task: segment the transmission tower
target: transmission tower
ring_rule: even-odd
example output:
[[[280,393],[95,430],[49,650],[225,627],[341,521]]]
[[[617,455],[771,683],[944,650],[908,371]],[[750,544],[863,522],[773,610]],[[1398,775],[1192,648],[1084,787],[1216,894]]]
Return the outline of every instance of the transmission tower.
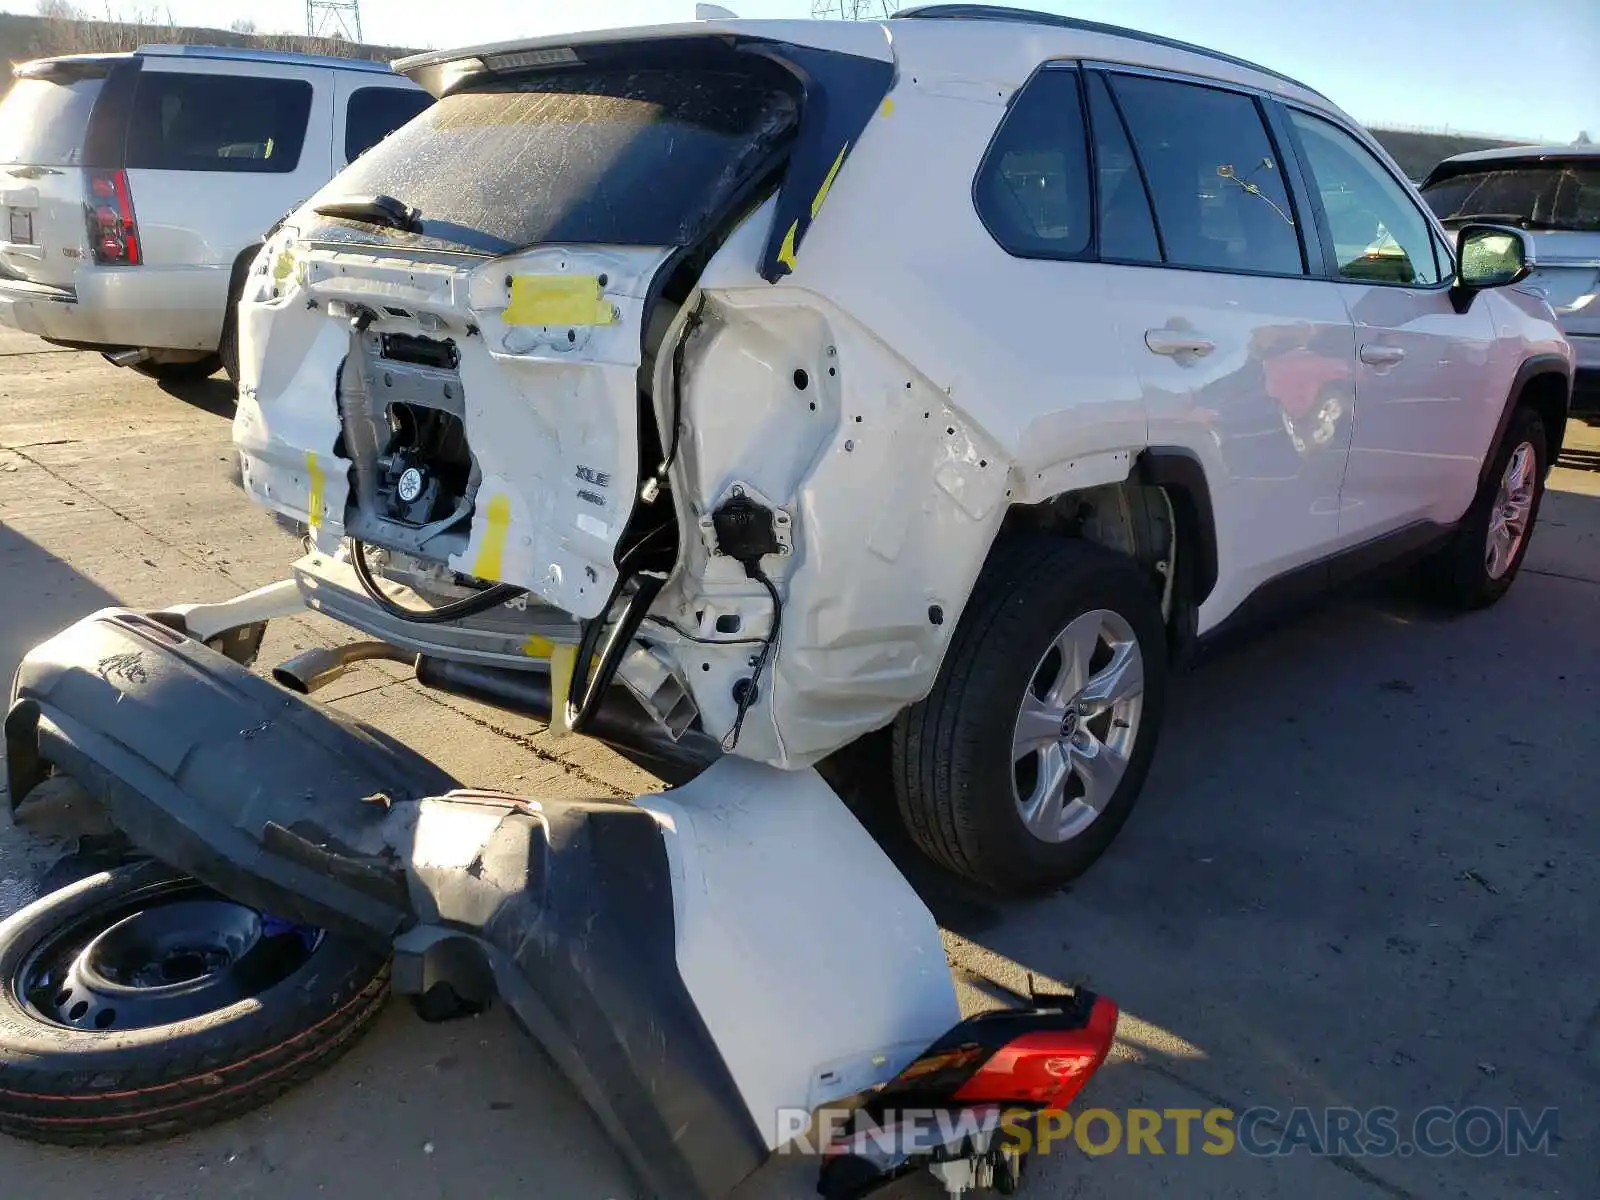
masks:
[[[358,44],[363,41],[359,0],[307,0],[307,36],[334,39],[340,39]]]
[[[812,0],[812,14],[814,19],[877,20],[889,18],[899,6],[886,0]]]

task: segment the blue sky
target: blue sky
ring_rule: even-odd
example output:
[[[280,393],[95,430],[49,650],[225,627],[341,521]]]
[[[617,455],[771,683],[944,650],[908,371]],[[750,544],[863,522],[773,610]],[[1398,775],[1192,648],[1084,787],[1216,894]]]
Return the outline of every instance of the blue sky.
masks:
[[[1511,5],[1479,0],[1017,0],[1018,4],[1114,23],[1189,40],[1261,62],[1310,83],[1364,122],[1440,127],[1525,138],[1568,141],[1584,128],[1600,140],[1600,0],[1523,0]],[[362,19],[368,41],[440,47],[546,33],[690,19],[694,0],[476,0],[448,5],[434,0],[362,0]],[[303,31],[303,0],[110,0],[113,12],[169,10],[180,23],[225,25],[236,18],[252,19],[262,31]],[[811,15],[812,0],[721,0],[743,17],[802,17]],[[105,0],[87,0],[84,7],[98,12]]]

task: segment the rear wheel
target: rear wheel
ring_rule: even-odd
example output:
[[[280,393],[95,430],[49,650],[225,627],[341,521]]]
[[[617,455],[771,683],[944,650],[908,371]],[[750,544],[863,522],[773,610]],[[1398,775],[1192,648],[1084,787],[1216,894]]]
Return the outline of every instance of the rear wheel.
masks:
[[[1548,461],[1547,437],[1542,419],[1533,408],[1523,407],[1515,411],[1488,473],[1450,542],[1423,566],[1425,586],[1431,596],[1446,606],[1466,610],[1482,608],[1497,602],[1508,591],[1525,558],[1543,498]]]
[[[174,383],[198,382],[212,377],[222,366],[222,361],[218,355],[212,354],[194,360],[170,362],[148,360],[134,365],[134,369],[141,374],[161,382]]]
[[[1164,626],[1154,588],[1134,562],[1092,543],[1031,535],[998,546],[969,601],[930,696],[901,714],[894,728],[893,767],[901,812],[911,836],[934,861],[996,892],[1023,893],[1061,885],[1087,869],[1109,845],[1132,810],[1150,766],[1164,712],[1166,669]]]
[[[387,958],[362,946],[273,918],[231,901],[155,862],[141,862],[93,875],[37,901],[0,924],[0,1131],[35,1140],[71,1144],[120,1144],[160,1138],[203,1127],[253,1109],[326,1067],[352,1044],[378,1014],[388,991]]]

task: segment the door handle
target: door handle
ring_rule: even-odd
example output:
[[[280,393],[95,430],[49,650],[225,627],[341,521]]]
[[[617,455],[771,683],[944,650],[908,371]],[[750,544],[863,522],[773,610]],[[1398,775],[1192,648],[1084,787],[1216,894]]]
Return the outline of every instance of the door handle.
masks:
[[[1360,347],[1359,356],[1363,363],[1375,366],[1395,365],[1405,358],[1405,351],[1402,347],[1374,344],[1364,344]]]
[[[1190,333],[1168,329],[1152,329],[1145,332],[1144,339],[1148,349],[1154,353],[1171,357],[1186,355],[1202,357],[1214,351],[1216,346],[1212,340]]]

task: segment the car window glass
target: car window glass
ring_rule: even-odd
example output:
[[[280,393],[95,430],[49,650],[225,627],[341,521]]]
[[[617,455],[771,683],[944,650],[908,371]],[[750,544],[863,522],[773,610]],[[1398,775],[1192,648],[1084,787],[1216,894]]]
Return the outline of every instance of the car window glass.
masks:
[[[1446,176],[1424,190],[1424,197],[1441,220],[1465,219],[1516,224],[1527,228],[1590,232],[1600,231],[1600,160],[1514,162],[1461,171]]]
[[[690,245],[753,173],[764,168],[797,127],[800,107],[791,75],[767,61],[750,55],[738,71],[683,65],[672,69],[607,66],[491,79],[443,98],[357,159],[309,203],[308,212],[326,200],[363,195],[389,195],[421,211],[422,229],[416,233],[336,218],[309,225],[320,239],[360,244],[380,243],[496,255],[529,245],[553,242],[656,246]]]
[[[978,211],[991,236],[1009,252],[1023,256],[1060,257],[1087,253],[1091,238],[1091,203],[1082,109],[1076,71],[1048,69],[1038,73],[1015,100],[981,166],[973,194]]]
[[[81,164],[91,116],[103,83],[101,77],[76,80],[18,79],[0,106],[0,163],[59,167]]]
[[[131,169],[151,169],[261,173],[288,173],[296,169],[304,142],[313,91],[309,81],[259,77],[165,72],[142,70],[135,89],[127,141],[126,165]]]
[[[1104,80],[1096,73],[1087,78],[1091,126],[1093,130],[1098,204],[1098,245],[1101,258],[1158,264],[1162,258],[1148,196],[1125,131]]]
[[[388,87],[368,87],[356,90],[350,95],[347,107],[344,150],[346,161],[351,161],[434,103],[432,96],[419,90]]]
[[[1291,119],[1298,132],[1330,229],[1341,279],[1423,286],[1438,284],[1442,276],[1435,260],[1433,228],[1402,186],[1368,149],[1345,131],[1331,123],[1297,110],[1291,110]]]
[[[1115,76],[1113,87],[1150,187],[1167,262],[1188,267],[1298,275],[1305,271],[1295,218],[1275,152],[1253,98],[1209,87],[1134,76]]]

